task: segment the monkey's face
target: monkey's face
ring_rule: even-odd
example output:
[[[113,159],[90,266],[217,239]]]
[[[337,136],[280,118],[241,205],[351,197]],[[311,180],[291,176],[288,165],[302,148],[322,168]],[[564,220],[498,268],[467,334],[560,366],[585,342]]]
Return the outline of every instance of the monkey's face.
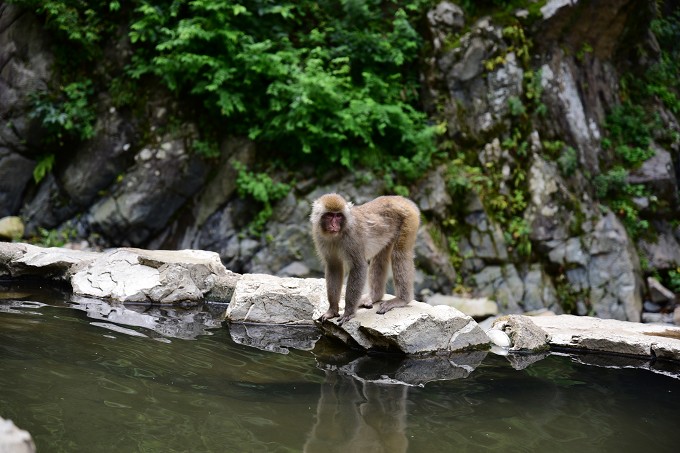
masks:
[[[327,234],[334,235],[340,234],[345,224],[345,217],[342,213],[336,212],[327,212],[322,215],[320,222],[322,231]]]

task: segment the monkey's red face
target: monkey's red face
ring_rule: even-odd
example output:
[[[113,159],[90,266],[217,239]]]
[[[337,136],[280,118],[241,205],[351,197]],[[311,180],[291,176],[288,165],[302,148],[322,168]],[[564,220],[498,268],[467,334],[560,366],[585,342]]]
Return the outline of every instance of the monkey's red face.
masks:
[[[342,213],[332,212],[327,212],[322,215],[321,220],[321,227],[324,232],[328,234],[335,235],[340,233],[343,227],[345,222],[345,218]]]

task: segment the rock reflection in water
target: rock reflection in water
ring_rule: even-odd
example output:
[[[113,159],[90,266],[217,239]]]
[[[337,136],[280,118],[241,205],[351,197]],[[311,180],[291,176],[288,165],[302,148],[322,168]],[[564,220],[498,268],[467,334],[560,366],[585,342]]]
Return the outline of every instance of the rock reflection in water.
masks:
[[[284,354],[288,354],[291,348],[306,351],[312,350],[322,334],[316,327],[304,326],[290,326],[236,323],[232,323],[228,325],[231,337],[234,342],[266,351]]]
[[[225,308],[224,304],[205,304],[189,308],[184,308],[172,306],[157,306],[137,304],[133,305],[78,296],[72,296],[73,308],[85,311],[90,318],[120,325],[145,328],[157,333],[162,337],[185,339],[193,339],[201,335],[210,335],[209,329],[219,328],[224,318]],[[92,325],[100,325],[98,322]]]

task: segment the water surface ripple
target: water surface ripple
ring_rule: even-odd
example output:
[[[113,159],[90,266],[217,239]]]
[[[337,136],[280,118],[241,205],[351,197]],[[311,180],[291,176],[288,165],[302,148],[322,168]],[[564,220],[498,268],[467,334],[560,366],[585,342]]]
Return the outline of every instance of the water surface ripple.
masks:
[[[204,311],[193,312],[193,319],[208,320],[201,326],[192,323],[189,335],[172,328],[166,337],[157,325],[179,323],[169,312],[151,311],[155,321],[148,324],[125,325],[108,320],[99,309],[89,311],[56,297],[0,292],[0,414],[31,432],[41,452],[344,452],[449,452],[453,451],[568,452],[676,451],[680,441],[677,419],[680,408],[680,380],[643,370],[599,368],[576,363],[567,356],[552,355],[518,371],[504,358],[489,353],[477,368],[455,379],[430,382],[422,386],[409,386],[357,377],[336,361],[348,354],[322,341],[311,351],[290,350],[284,355],[234,343],[229,330]],[[400,367],[400,358],[366,357],[357,362],[379,377],[381,370]],[[149,308],[125,308],[140,313]]]

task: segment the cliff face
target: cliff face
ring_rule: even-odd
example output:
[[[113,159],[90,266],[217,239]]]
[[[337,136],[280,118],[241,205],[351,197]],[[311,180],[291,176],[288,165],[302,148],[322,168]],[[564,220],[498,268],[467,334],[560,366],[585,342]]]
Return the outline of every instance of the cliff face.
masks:
[[[648,290],[644,277],[652,275],[669,280],[680,263],[677,172],[680,128],[675,113],[658,89],[641,96],[637,87],[665,53],[650,27],[655,14],[655,1],[609,0],[600,2],[570,1],[527,2],[526,9],[467,13],[454,3],[442,2],[430,11],[422,28],[428,42],[421,69],[423,105],[433,121],[447,125],[441,140],[447,155],[410,189],[426,218],[417,244],[418,288],[421,299],[433,292],[449,292],[462,285],[478,296],[491,296],[505,313],[513,313],[547,308],[616,319],[640,320]],[[100,246],[132,246],[152,248],[193,248],[217,251],[227,267],[237,272],[261,272],[292,276],[318,276],[322,272],[309,239],[308,218],[310,201],[326,191],[340,191],[359,204],[385,191],[382,181],[360,173],[315,178],[299,174],[293,191],[277,203],[261,237],[242,234],[258,208],[237,195],[235,162],[257,162],[257,144],[245,138],[224,138],[217,161],[208,162],[189,152],[186,143],[198,127],[188,122],[172,133],[162,132],[170,111],[180,108],[159,93],[143,114],[113,107],[107,93],[100,93],[95,128],[88,140],[75,140],[38,184],[31,178],[42,157],[37,141],[46,132],[31,114],[31,93],[44,89],[53,77],[50,43],[35,15],[3,3],[0,14],[0,216],[21,215],[29,234],[53,228],[70,234],[70,240],[85,238]],[[125,42],[110,45],[124,55]],[[672,310],[673,305],[660,305],[659,310]]]

